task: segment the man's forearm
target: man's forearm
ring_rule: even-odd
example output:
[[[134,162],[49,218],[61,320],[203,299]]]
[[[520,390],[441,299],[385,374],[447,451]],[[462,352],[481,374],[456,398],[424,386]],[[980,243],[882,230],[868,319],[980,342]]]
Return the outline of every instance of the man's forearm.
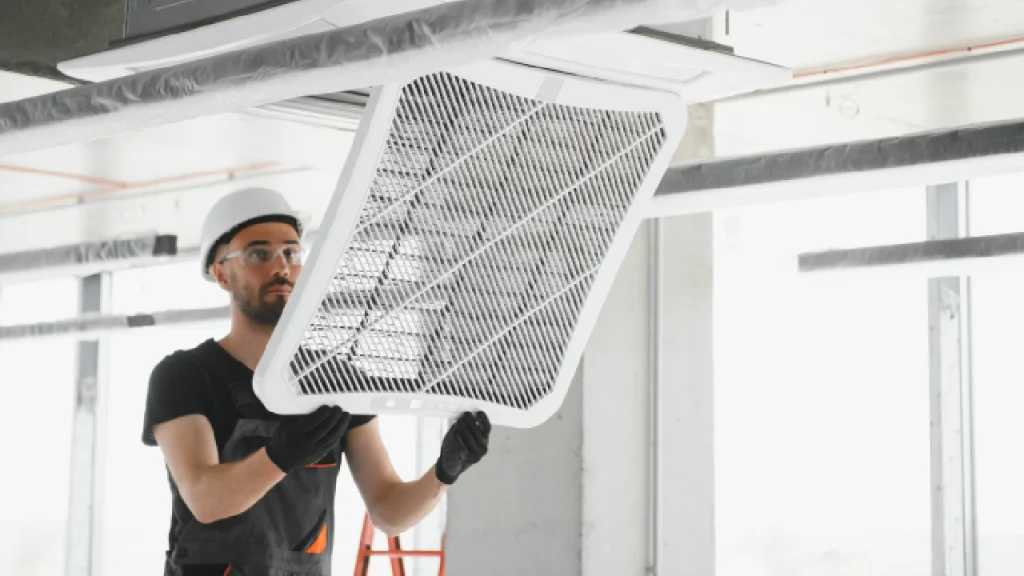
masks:
[[[249,509],[286,476],[267,456],[265,449],[261,449],[243,460],[212,466],[201,471],[194,482],[183,495],[197,520],[202,523],[208,523],[238,515]]]
[[[413,482],[396,484],[388,490],[370,512],[374,526],[390,536],[400,534],[418,523],[433,510],[449,487],[438,480],[432,467],[422,478]]]

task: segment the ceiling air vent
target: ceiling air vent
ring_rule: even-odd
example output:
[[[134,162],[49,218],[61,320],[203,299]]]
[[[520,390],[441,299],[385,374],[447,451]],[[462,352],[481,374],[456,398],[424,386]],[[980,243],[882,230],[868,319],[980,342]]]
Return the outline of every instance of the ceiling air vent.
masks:
[[[498,61],[487,61],[453,72],[431,74],[408,83],[376,89],[299,282],[256,373],[256,392],[272,412],[301,414],[321,404],[337,404],[354,413],[408,413],[448,415],[467,410],[485,409],[496,425],[532,427],[546,420],[561,404],[599,310],[648,201],[684,131],[685,109],[677,95],[589,80]]]

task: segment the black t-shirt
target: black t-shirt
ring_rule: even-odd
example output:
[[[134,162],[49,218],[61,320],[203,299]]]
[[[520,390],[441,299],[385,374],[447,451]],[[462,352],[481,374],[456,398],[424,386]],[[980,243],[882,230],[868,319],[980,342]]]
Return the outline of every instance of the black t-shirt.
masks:
[[[226,384],[209,378],[204,366],[216,361],[217,374],[231,376],[231,380],[244,380],[252,384],[253,371],[232,356],[214,340],[210,339],[193,349],[176,351],[160,361],[151,373],[144,417],[143,444],[157,446],[152,431],[156,425],[189,415],[204,415],[214,431],[218,452],[223,450],[241,416]],[[195,518],[180,495],[168,470],[168,478],[172,494],[172,514],[169,538],[169,550],[173,550],[181,531]],[[185,572],[191,576],[210,574],[222,575],[226,566],[194,566]],[[371,421],[375,416],[353,415],[349,429],[359,427]],[[267,420],[278,420],[280,416],[269,412],[260,403],[258,408]],[[201,364],[198,357],[201,353],[206,364]]]

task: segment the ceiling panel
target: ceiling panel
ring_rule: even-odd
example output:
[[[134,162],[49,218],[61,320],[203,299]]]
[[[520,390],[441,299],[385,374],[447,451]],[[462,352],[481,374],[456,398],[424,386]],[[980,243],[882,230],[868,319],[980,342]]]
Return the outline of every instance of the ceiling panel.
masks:
[[[935,68],[911,70],[880,76],[851,79],[826,85],[811,85],[783,91],[750,96],[716,104],[714,108],[715,154],[722,157],[745,155],[853,141],[882,138],[982,123],[1005,121],[1024,117],[1024,101],[1018,96],[1024,88],[1024,77],[1019,72],[1024,66],[1024,54],[1007,54],[1000,57]]]
[[[798,72],[868,62],[888,57],[909,55],[1024,37],[1024,3],[1019,0],[863,0],[857,3],[846,0],[785,0],[772,7],[730,13],[728,33],[720,28],[715,39],[736,49],[736,53],[795,68]]]

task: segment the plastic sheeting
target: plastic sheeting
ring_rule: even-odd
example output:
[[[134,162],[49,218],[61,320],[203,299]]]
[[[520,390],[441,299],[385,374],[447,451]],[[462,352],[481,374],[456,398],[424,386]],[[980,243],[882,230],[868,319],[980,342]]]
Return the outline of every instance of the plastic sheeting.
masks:
[[[831,175],[852,173],[1024,152],[1024,122],[1013,122],[974,126],[865,141],[839,143],[820,147],[682,165],[670,168],[654,194],[661,196],[715,189],[733,188]]]
[[[980,125],[873,140],[840,143],[824,146],[672,166],[666,171],[647,212],[647,217],[661,217],[704,212],[739,206],[781,201],[791,201],[827,195],[930,185],[936,182],[953,182],[990,175],[1018,172],[1024,160],[1024,120],[1003,123]]]
[[[177,237],[172,235],[159,235],[143,237],[111,240],[99,242],[70,245],[31,251],[0,254],[0,275],[27,273],[74,266],[101,266],[114,262],[125,263],[133,260],[175,256],[177,252]]]
[[[463,0],[336,30],[274,42],[171,67],[0,105],[0,156],[81,141],[206,115],[229,112],[314,94],[350,90],[411,79],[424,74],[455,67],[474,60],[501,55],[515,42],[545,34],[569,34],[623,30],[644,24],[695,19],[724,8],[742,8],[777,3],[771,0]]]
[[[894,271],[906,274],[932,278],[967,275],[987,271],[1018,271],[1024,256],[1024,234],[1016,233],[1002,235],[932,240],[924,242],[828,251],[800,254],[798,260],[799,272],[804,273],[839,273],[872,270],[888,273]]]

